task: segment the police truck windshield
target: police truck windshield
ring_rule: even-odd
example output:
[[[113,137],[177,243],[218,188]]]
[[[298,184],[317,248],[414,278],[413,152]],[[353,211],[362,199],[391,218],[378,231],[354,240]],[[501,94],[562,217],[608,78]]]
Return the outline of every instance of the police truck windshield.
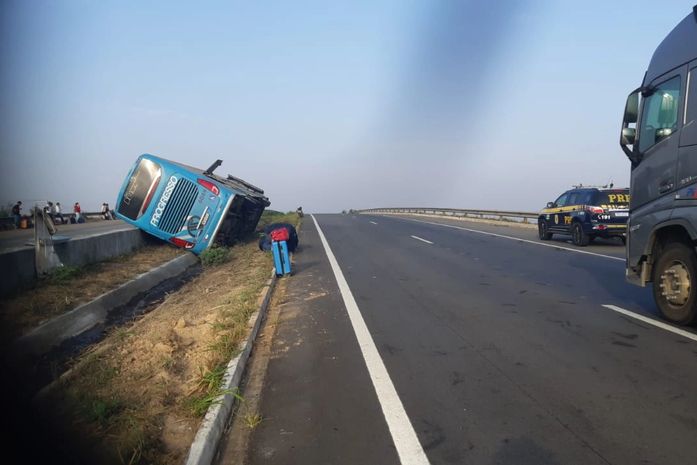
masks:
[[[156,190],[162,174],[162,169],[158,164],[151,160],[142,158],[133,172],[119,204],[117,212],[132,220],[138,219],[147,208],[153,194]]]

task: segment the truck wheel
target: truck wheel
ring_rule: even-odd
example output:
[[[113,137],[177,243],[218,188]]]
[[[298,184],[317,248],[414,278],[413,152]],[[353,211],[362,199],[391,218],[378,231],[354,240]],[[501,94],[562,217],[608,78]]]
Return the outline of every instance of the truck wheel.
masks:
[[[587,246],[589,242],[589,236],[584,232],[582,227],[580,223],[577,222],[573,224],[571,231],[573,244],[579,246]]]
[[[697,316],[697,286],[694,281],[697,277],[697,258],[692,247],[681,243],[673,243],[666,247],[658,258],[654,267],[653,278],[653,292],[655,301],[664,318],[678,324],[687,325],[693,322]]]
[[[539,239],[542,240],[550,240],[553,235],[550,231],[549,233],[549,228],[547,223],[546,220],[540,219],[538,222],[538,231]]]

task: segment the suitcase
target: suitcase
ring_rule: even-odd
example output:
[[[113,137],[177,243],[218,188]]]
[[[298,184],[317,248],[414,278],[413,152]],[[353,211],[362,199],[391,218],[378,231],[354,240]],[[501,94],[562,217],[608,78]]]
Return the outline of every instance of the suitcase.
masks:
[[[286,241],[273,241],[272,244],[272,250],[275,270],[277,276],[283,276],[281,275],[291,274],[291,265]]]

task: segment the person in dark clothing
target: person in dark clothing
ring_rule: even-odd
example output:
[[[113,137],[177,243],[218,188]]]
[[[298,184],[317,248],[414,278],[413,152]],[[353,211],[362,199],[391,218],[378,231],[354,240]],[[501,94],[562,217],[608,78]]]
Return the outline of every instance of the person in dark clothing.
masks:
[[[22,203],[23,202],[19,201],[12,207],[12,214],[14,221],[15,227],[19,229],[21,217],[21,207]]]
[[[281,229],[286,229],[288,233],[289,238],[286,242],[290,253],[294,253],[298,245],[298,237],[296,229],[293,225],[286,223],[274,223],[265,227],[263,231],[264,233],[259,241],[259,248],[263,251],[270,251],[272,239],[271,238],[273,231]]]

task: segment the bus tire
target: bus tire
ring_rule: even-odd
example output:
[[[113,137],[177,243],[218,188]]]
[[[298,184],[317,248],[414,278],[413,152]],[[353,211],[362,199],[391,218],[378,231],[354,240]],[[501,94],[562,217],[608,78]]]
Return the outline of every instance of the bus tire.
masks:
[[[694,322],[697,316],[697,266],[697,257],[692,247],[680,242],[675,242],[664,248],[656,261],[653,270],[653,293],[656,304],[664,318],[672,322],[683,325],[688,325]]]

